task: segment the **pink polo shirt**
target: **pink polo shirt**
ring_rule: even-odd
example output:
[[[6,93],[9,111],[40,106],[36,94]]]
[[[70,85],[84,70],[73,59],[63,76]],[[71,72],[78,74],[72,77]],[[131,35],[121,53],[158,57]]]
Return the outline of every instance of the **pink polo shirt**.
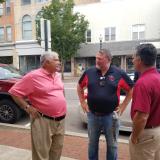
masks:
[[[32,71],[26,75],[12,87],[9,91],[10,94],[20,97],[27,97],[33,106],[40,112],[46,115],[54,117],[58,117],[63,115],[66,114],[66,101],[64,95],[64,86],[61,80],[61,78],[60,74],[56,72],[54,76],[48,73],[45,69],[41,68],[36,70]]]

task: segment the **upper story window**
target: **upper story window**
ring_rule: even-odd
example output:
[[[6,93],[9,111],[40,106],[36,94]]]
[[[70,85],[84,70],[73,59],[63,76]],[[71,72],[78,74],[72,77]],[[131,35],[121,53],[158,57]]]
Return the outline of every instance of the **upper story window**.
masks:
[[[0,41],[4,41],[4,27],[0,27]]]
[[[91,42],[91,30],[89,30],[91,29],[87,30],[86,35],[86,42]]]
[[[22,5],[26,5],[31,4],[31,0],[21,0],[21,3]]]
[[[132,25],[132,40],[140,40],[145,39],[145,25],[143,24],[135,24],[137,25]]]
[[[36,2],[47,2],[49,0],[36,0]]]
[[[6,29],[6,35],[7,41],[12,41],[12,30],[11,26],[7,26]]]
[[[4,15],[3,14],[3,4],[0,4],[0,16]]]
[[[11,11],[10,0],[6,0],[6,15],[10,15]]]
[[[31,40],[32,38],[32,24],[31,17],[29,15],[25,15],[22,19],[22,38],[25,40]]]
[[[106,28],[105,29],[105,41],[109,41],[116,40],[116,28],[114,27],[108,27]]]

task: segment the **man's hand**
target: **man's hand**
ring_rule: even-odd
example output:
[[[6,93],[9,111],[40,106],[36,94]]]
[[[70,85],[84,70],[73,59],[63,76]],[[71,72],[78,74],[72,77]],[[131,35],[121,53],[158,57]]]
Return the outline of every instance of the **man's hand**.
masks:
[[[85,101],[81,103],[81,106],[84,112],[90,112],[89,109],[88,105]]]
[[[33,119],[39,118],[41,116],[40,113],[36,110],[37,109],[32,106],[31,106],[27,108],[26,111],[31,117]]]
[[[119,115],[117,116],[121,116],[123,112],[122,113],[122,109],[120,105],[118,107],[117,106],[115,112]]]
[[[131,140],[133,144],[136,144],[138,142],[138,138],[144,129],[146,125],[148,117],[149,117],[149,114],[147,113],[145,113],[138,111],[137,110],[133,118],[133,127],[131,136]]]
[[[131,134],[131,141],[133,144],[137,144],[138,142],[138,138],[133,136],[133,134]]]

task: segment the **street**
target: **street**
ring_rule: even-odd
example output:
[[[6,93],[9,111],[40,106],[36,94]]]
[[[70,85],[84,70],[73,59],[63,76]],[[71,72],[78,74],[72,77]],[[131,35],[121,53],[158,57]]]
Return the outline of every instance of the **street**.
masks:
[[[65,87],[65,94],[67,101],[67,110],[68,110],[66,118],[66,131],[80,133],[87,133],[87,129],[85,125],[82,123],[79,112],[78,103],[79,103],[77,94],[76,89],[76,82],[66,82],[68,83],[64,83]],[[29,118],[27,117],[25,117],[16,123],[17,124],[22,125],[27,127],[30,126]],[[129,134],[125,132],[120,132],[120,138],[125,140],[128,139]]]
[[[70,83],[64,83],[65,87],[65,94],[67,101],[67,108],[66,125],[66,130],[71,132],[86,133],[87,133],[87,129],[86,129],[81,121],[79,114],[78,106],[78,102],[79,103],[77,94],[76,89],[76,82],[72,83],[68,82]],[[25,117],[23,118],[15,124],[23,125],[27,127],[28,126],[30,126],[29,118],[27,117]]]

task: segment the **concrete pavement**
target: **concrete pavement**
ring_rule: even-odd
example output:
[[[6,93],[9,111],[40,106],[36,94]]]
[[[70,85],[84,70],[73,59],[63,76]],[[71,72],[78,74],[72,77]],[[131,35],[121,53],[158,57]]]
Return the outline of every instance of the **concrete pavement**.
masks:
[[[14,147],[4,145],[0,145],[0,160],[31,160],[31,151],[26,149],[22,149]],[[61,157],[61,160],[76,160],[71,158],[65,157]]]

